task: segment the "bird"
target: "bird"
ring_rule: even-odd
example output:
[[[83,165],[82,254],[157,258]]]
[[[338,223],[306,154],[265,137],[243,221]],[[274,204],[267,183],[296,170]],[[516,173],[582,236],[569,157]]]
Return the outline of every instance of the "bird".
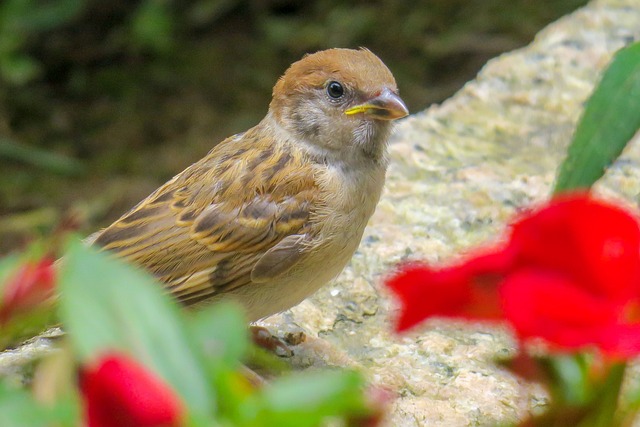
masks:
[[[204,157],[175,176],[110,225],[89,237],[88,243],[147,270],[185,307],[197,307],[223,299],[234,299],[244,307],[249,321],[253,322],[295,306],[340,273],[348,263],[359,245],[366,225],[376,207],[383,188],[388,162],[386,152],[393,121],[409,114],[392,73],[378,57],[366,48],[353,49],[335,48],[308,54],[291,65],[276,82],[266,116],[254,127],[223,140]]]

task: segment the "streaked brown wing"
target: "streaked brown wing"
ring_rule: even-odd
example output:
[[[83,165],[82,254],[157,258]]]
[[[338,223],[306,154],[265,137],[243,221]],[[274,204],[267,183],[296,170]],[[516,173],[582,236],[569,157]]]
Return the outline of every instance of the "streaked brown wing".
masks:
[[[255,128],[243,135],[225,140],[200,161],[176,176],[95,237],[95,244],[147,269],[160,279],[175,296],[186,304],[197,302],[224,291],[250,283],[253,268],[263,256],[288,236],[302,236],[295,239],[300,244],[291,248],[291,238],[281,246],[290,251],[290,260],[268,270],[273,278],[290,268],[304,250],[309,218],[316,204],[316,186],[312,171],[302,166],[302,159],[265,141]],[[269,254],[279,253],[276,249]]]

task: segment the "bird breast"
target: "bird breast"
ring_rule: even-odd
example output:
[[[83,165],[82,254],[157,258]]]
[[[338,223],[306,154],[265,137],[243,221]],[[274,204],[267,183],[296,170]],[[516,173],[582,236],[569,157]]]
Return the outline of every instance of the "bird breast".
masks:
[[[365,227],[377,204],[383,187],[386,169],[386,164],[372,164],[365,168],[361,167],[353,167],[343,164],[326,165],[318,176],[317,183],[323,196],[324,206],[317,213],[320,217],[317,223],[323,224],[321,232],[323,241],[332,242],[337,241],[338,246],[348,244],[352,250],[349,256],[357,247]]]

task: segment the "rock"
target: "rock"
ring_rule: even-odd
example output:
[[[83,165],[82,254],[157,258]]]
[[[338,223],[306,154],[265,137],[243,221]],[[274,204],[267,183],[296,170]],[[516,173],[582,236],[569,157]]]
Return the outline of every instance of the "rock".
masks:
[[[547,398],[541,386],[525,383],[495,365],[493,360],[516,353],[515,343],[508,331],[496,328],[437,320],[410,335],[398,337],[389,332],[395,305],[380,283],[398,261],[409,259],[449,262],[473,245],[497,239],[516,209],[544,200],[550,193],[556,170],[564,156],[583,105],[615,51],[640,37],[640,3],[636,0],[598,0],[542,30],[531,45],[491,60],[476,77],[448,101],[412,116],[400,123],[390,148],[391,163],[385,193],[351,264],[337,280],[292,310],[266,320],[273,330],[294,331],[301,328],[311,339],[296,347],[291,363],[299,369],[346,364],[363,368],[373,381],[391,387],[400,393],[387,423],[394,426],[447,426],[492,425],[515,421],[529,410],[543,409]],[[640,192],[640,147],[633,143],[597,188],[601,194],[636,203]]]

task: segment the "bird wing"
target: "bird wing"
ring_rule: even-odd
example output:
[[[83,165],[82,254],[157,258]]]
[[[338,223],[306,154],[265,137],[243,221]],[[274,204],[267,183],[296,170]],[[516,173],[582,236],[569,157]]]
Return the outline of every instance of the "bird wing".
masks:
[[[310,229],[309,220],[317,205],[317,189],[312,169],[303,166],[303,159],[292,151],[266,140],[254,129],[223,141],[204,158],[169,181],[107,228],[98,234],[93,243],[147,269],[166,285],[169,291],[185,304],[190,305],[222,292],[253,282],[263,282],[283,274],[295,265],[307,247]]]

